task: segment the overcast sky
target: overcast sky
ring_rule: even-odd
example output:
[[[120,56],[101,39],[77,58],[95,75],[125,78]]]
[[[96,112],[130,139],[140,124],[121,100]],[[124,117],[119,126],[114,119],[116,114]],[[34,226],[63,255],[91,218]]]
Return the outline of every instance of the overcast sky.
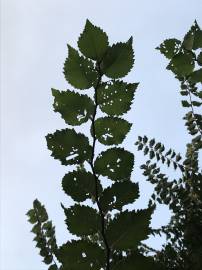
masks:
[[[51,157],[46,145],[45,135],[66,126],[60,115],[53,112],[52,107],[51,86],[63,90],[68,87],[62,72],[64,60],[67,55],[67,43],[76,46],[77,38],[82,31],[87,18],[107,32],[111,43],[119,41],[126,41],[132,35],[134,39],[135,59],[135,67],[127,77],[127,81],[140,83],[132,110],[126,117],[129,121],[134,123],[133,128],[124,144],[125,148],[135,152],[135,170],[132,178],[140,183],[141,197],[134,206],[138,208],[145,208],[153,187],[141,176],[141,172],[138,168],[142,161],[142,155],[135,150],[134,143],[138,135],[148,135],[183,153],[188,137],[182,120],[185,110],[180,107],[179,85],[172,74],[165,69],[166,61],[162,55],[155,49],[164,39],[174,37],[181,39],[196,18],[202,27],[202,0],[171,0],[167,1],[157,0],[127,0],[123,1],[107,0],[98,1],[92,0],[1,0],[1,7],[1,225],[0,229],[1,237],[1,270],[47,270],[32,242],[33,235],[29,232],[31,228],[27,222],[25,214],[36,197],[46,205],[50,217],[56,226],[57,237],[59,245],[66,241],[70,236],[65,228],[63,211],[60,207],[61,200],[67,207],[72,201],[63,194],[61,187],[61,180],[67,169]],[[151,224],[156,227],[167,223],[169,216],[168,210],[164,207],[158,207]],[[155,240],[151,238],[149,242],[153,247],[159,248],[163,240]]]

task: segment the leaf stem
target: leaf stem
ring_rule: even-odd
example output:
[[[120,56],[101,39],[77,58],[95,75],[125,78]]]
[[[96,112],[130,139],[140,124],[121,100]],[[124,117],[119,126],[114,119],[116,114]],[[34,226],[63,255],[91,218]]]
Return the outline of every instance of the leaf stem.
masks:
[[[92,172],[94,177],[95,183],[95,199],[99,212],[101,219],[101,232],[106,249],[106,270],[110,270],[110,253],[111,253],[109,245],[107,241],[107,240],[105,232],[105,216],[103,212],[99,201],[98,184],[98,178],[96,174],[94,166],[95,148],[96,142],[95,125],[95,121],[97,110],[98,105],[97,96],[97,91],[99,86],[101,82],[102,76],[99,63],[97,63],[97,70],[99,75],[97,83],[95,87],[94,86],[95,91],[94,98],[95,103],[95,107],[92,119],[92,133],[93,141],[92,150],[92,154],[91,159],[89,163],[91,167]]]

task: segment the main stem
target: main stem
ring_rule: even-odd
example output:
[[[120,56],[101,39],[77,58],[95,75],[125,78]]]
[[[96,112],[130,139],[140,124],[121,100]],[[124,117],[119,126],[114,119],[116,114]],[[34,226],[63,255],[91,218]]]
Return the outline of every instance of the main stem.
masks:
[[[106,270],[110,270],[110,248],[108,243],[107,240],[105,232],[105,216],[103,212],[99,201],[98,186],[98,178],[96,174],[94,166],[95,146],[96,142],[95,127],[95,121],[97,110],[98,105],[97,96],[97,91],[100,85],[102,77],[102,75],[99,64],[98,62],[97,68],[99,76],[98,79],[97,83],[94,89],[95,89],[94,97],[95,105],[94,112],[92,118],[92,133],[93,141],[92,150],[92,154],[90,164],[94,178],[95,182],[95,199],[99,212],[101,219],[101,232],[106,249]]]

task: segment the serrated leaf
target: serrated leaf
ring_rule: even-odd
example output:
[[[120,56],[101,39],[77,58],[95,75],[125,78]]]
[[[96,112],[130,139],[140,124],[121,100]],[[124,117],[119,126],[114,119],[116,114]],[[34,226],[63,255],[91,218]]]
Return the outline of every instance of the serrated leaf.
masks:
[[[116,145],[122,143],[126,135],[129,131],[132,125],[125,120],[117,117],[105,117],[103,118],[99,118],[95,121],[94,126],[95,124],[95,131],[96,137],[100,143],[104,144],[105,145],[111,145],[115,144]]]
[[[55,112],[59,112],[66,123],[73,126],[77,125],[81,125],[81,124],[86,122],[92,117],[94,109],[94,105],[92,100],[86,95],[81,95],[73,91],[60,91],[53,89],[52,90],[52,94],[54,97],[54,101],[53,105],[54,109]]]
[[[78,46],[83,55],[87,57],[97,61],[101,60],[106,51],[108,47],[108,39],[107,35],[103,30],[98,27],[93,25],[88,19],[86,22],[86,24],[83,32],[80,36],[78,42]]]
[[[194,39],[194,33],[191,31],[190,31],[185,35],[182,45],[186,50],[191,50],[193,49]]]
[[[87,89],[93,86],[93,85],[96,81],[97,77],[97,74],[95,70],[94,71],[94,66],[92,61],[83,57],[79,55],[78,51],[68,45],[68,57],[65,62],[64,67],[64,74],[67,81],[74,87],[78,89]]]
[[[185,51],[187,52],[181,52],[174,56],[167,67],[167,69],[171,70],[171,71],[179,76],[185,76],[190,74],[193,70],[195,65],[194,66],[194,61],[193,56],[191,52]]]
[[[89,198],[93,200],[95,199],[95,180],[93,174],[84,170],[77,170],[79,171],[74,171],[69,173],[65,175],[62,181],[62,185],[63,189],[66,193],[68,195],[72,197],[72,199],[78,202],[82,202]],[[98,182],[98,193],[101,193],[102,189],[100,182]]]
[[[121,115],[125,113],[129,110],[133,100],[135,91],[138,85],[138,83],[129,84],[125,83],[122,81],[115,81],[112,83],[104,83],[98,88],[97,95],[98,103],[100,107],[101,110],[109,115]]]
[[[76,270],[100,270],[103,266],[103,270],[104,268],[105,255],[103,250],[96,244],[94,244],[84,240],[73,240],[72,242],[68,242],[60,247],[59,251],[57,253],[57,257],[58,259],[62,264],[65,270],[67,269]]]
[[[135,249],[140,243],[140,241],[147,239],[149,234],[149,227],[151,216],[153,212],[154,208],[147,208],[149,209],[140,210],[136,211],[134,210],[130,212],[128,210],[123,212],[122,212],[118,215],[110,222],[108,227],[106,231],[106,235],[108,240],[109,245],[112,249],[119,250]]]
[[[130,181],[125,181],[123,182],[118,182],[114,183],[111,187],[106,188],[103,192],[100,198],[100,201],[101,207],[104,213],[108,211],[110,211],[114,209],[121,210],[123,206],[133,202],[139,197],[139,189],[138,184],[134,183]]]
[[[101,224],[100,216],[99,216],[97,211],[91,207],[77,204],[74,204],[76,205],[64,209],[66,218],[66,223],[68,228],[71,233],[76,235],[79,236],[84,236],[91,235],[98,232],[98,231],[102,229],[100,228]],[[82,221],[82,226],[81,224]]]
[[[189,77],[189,80],[194,83],[200,83],[198,82],[202,83],[202,69],[198,69],[200,70],[197,70],[191,73]]]
[[[78,164],[82,163],[86,160],[90,160],[91,156],[92,148],[89,144],[88,139],[87,137],[80,133],[76,133],[75,130],[71,129],[65,129],[61,130],[56,130],[56,132],[52,134],[48,134],[46,137],[48,149],[52,151],[51,157],[52,155],[55,159],[59,159],[63,165],[67,165]]]
[[[175,39],[168,39],[166,40],[162,43],[161,43],[159,47],[155,48],[159,50],[160,50],[161,53],[165,55],[166,58],[170,59],[178,52],[181,45],[181,42],[179,40]]]
[[[144,256],[143,255],[136,252],[131,255],[130,255],[123,259],[115,265],[112,269],[113,270],[135,270],[133,269],[142,270],[160,270],[159,266],[155,264],[155,263],[152,257],[148,257]]]
[[[112,148],[100,153],[95,162],[95,169],[97,174],[102,174],[100,175],[106,176],[112,180],[118,181],[128,179],[130,178],[134,162],[134,155],[131,153],[127,151],[122,148]]]
[[[101,64],[101,68],[103,72],[107,77],[112,78],[114,79],[123,77],[127,75],[130,71],[133,65],[134,61],[134,55],[132,47],[131,42],[128,42],[124,43],[120,42],[109,47],[106,53],[103,58],[103,60]]]
[[[37,220],[38,218],[40,222],[46,222],[48,220],[48,216],[47,212],[45,208],[38,199],[35,199],[33,203],[34,208],[35,212],[36,214],[37,212]]]
[[[193,49],[196,50],[200,48],[202,48],[202,31],[198,25],[196,21],[195,22],[193,27],[194,33],[194,38]]]

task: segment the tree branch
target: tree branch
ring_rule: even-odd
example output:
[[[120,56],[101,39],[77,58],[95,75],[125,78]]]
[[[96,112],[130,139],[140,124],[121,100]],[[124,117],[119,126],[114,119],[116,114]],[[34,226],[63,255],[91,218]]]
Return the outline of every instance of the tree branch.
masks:
[[[99,212],[101,219],[101,232],[106,249],[106,270],[110,270],[110,253],[111,253],[109,245],[107,241],[106,235],[105,232],[105,216],[103,212],[99,201],[98,186],[98,177],[96,174],[94,166],[95,146],[96,142],[95,125],[95,121],[97,110],[98,105],[97,98],[97,90],[100,85],[102,77],[102,75],[99,64],[98,62],[97,67],[98,73],[99,75],[97,83],[95,87],[94,86],[95,92],[94,96],[95,102],[95,107],[92,119],[92,135],[93,139],[92,152],[91,160],[89,164],[90,164],[92,172],[94,177],[95,183],[95,199]]]

